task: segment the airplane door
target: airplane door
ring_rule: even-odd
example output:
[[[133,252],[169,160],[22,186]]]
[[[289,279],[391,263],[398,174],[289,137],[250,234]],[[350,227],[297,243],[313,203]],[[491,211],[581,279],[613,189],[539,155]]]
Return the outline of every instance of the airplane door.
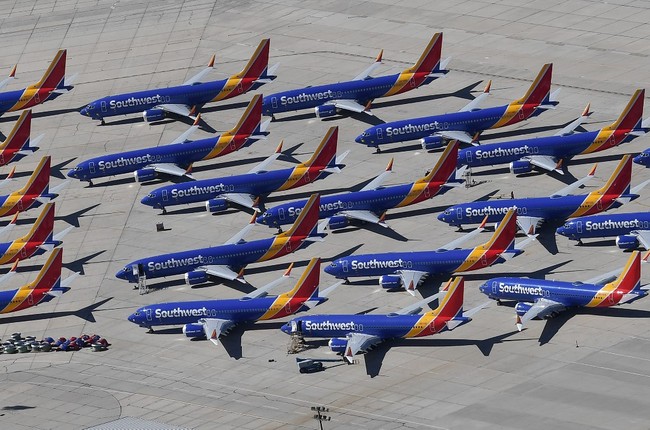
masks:
[[[152,311],[151,309],[147,309],[145,310],[146,320],[148,321],[152,321]]]
[[[21,248],[20,253],[21,258],[27,258],[27,253],[25,248],[23,248],[25,247]]]
[[[602,201],[600,200],[597,201],[597,206],[598,210],[602,210],[603,209],[602,206]]]
[[[525,120],[525,117],[523,109],[524,108],[520,109],[518,113],[519,119],[523,120],[524,118]]]
[[[243,88],[241,82],[241,80],[237,85],[237,90],[239,94],[242,94],[243,92]]]
[[[20,211],[24,210],[23,206],[23,202],[22,198],[17,202],[17,207],[19,212]]]
[[[377,138],[381,140],[383,139],[383,131],[381,127],[380,127],[378,128],[377,129]]]
[[[343,272],[346,273],[349,271],[348,261],[343,261],[342,264]]]
[[[285,306],[284,308],[287,314],[292,314],[291,309],[291,301],[288,301]]]
[[[457,211],[457,219],[462,219],[462,210],[461,208],[457,208],[456,213]]]
[[[34,302],[33,295],[30,293],[28,296],[27,300],[29,305],[34,305]]]
[[[2,165],[6,164],[5,159],[3,154],[0,154],[0,164]]]
[[[286,243],[285,248],[286,252],[290,253],[292,250],[292,244],[291,240],[288,240]]]
[[[89,172],[91,173],[95,173],[95,163],[93,162],[89,162]]]
[[[101,109],[102,112],[107,112],[107,105],[105,101],[103,101],[100,103]]]
[[[493,281],[492,284],[492,292],[493,294],[497,294],[498,289],[497,287],[498,285],[496,281]]]
[[[488,265],[487,259],[485,254],[483,254],[481,258],[481,264],[484,266],[482,267],[487,267]]]
[[[411,88],[415,88],[416,86],[416,84],[415,79],[411,78],[410,80],[410,84]]]
[[[425,198],[429,198],[430,196],[430,190],[428,186],[424,188],[424,194]]]
[[[34,99],[36,103],[40,103],[40,94],[38,90],[35,94]]]
[[[581,234],[583,232],[582,229],[582,221],[577,221],[576,223],[577,233]]]
[[[271,101],[272,108],[276,109],[278,107],[277,98],[278,97],[273,97],[272,96]]]
[[[168,191],[166,190],[162,190],[162,200],[164,201],[168,201]]]
[[[472,161],[472,153],[471,151],[467,151],[466,154],[466,159],[468,163],[471,163]]]
[[[280,220],[285,220],[285,213],[283,208],[282,208],[278,210],[278,216]]]

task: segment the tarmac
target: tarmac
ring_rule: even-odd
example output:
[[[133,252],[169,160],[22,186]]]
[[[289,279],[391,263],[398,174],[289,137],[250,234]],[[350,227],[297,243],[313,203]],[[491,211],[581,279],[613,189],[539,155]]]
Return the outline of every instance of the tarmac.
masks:
[[[350,365],[326,360],[323,373],[299,374],[294,355],[287,354],[288,337],[278,329],[286,320],[261,323],[231,332],[221,346],[185,338],[179,328],[163,328],[150,335],[126,319],[139,306],[157,302],[239,297],[252,288],[232,281],[191,288],[179,277],[150,281],[151,292],[143,295],[113,275],[130,261],[150,255],[222,243],[246,225],[251,214],[237,209],[211,216],[198,204],[161,214],[138,201],[161,182],[140,185],[127,175],[97,180],[93,188],[74,180],[56,200],[56,232],[77,223],[64,244],[65,273],[83,271],[70,292],[42,306],[0,317],[0,339],[17,332],[42,338],[98,333],[112,343],[107,351],[1,354],[0,423],[12,429],[88,428],[128,417],[191,429],[315,429],[313,405],[328,408],[324,429],[465,429],[496,428],[647,429],[650,422],[650,298],[613,309],[566,313],[549,321],[531,321],[524,332],[516,332],[514,309],[493,304],[458,330],[415,341],[387,342]],[[216,69],[208,76],[219,80],[241,69],[261,39],[271,37],[270,64],[281,62],[277,79],[259,90],[265,93],[350,79],[367,67],[384,48],[384,64],[375,74],[396,73],[415,62],[434,32],[444,32],[443,57],[452,56],[449,75],[417,90],[374,102],[373,114],[320,121],[311,110],[277,115],[267,139],[228,156],[195,165],[197,179],[245,172],[272,152],[282,138],[297,160],[305,161],[330,126],[340,126],[339,150],[351,150],[342,172],[305,187],[270,196],[267,205],[312,194],[344,191],[381,173],[392,157],[396,162],[389,183],[412,182],[434,165],[440,153],[423,151],[417,142],[389,145],[379,154],[353,141],[371,123],[460,110],[492,78],[492,95],[482,106],[499,106],[523,95],[543,63],[553,62],[553,89],[562,87],[558,107],[526,122],[483,134],[484,143],[552,134],[578,116],[588,102],[594,112],[584,127],[591,131],[616,120],[636,88],[650,88],[649,58],[650,6],[644,1],[411,1],[407,2],[239,1],[4,1],[0,10],[1,76],[18,63],[17,78],[5,90],[19,89],[39,79],[57,49],[68,49],[67,74],[80,73],[74,91],[34,108],[32,135],[46,134],[38,152],[16,164],[18,189],[43,155],[52,154],[53,186],[79,161],[101,154],[168,143],[189,128],[187,122],[167,120],[149,125],[138,115],[109,118],[105,127],[77,113],[89,101],[111,94],[179,84],[199,71],[216,52]],[[547,195],[598,166],[590,191],[604,183],[623,154],[640,152],[649,146],[647,136],[631,143],[569,162],[568,175],[533,174],[515,178],[505,166],[474,169],[472,187],[456,189],[418,205],[388,212],[389,230],[367,226],[331,233],[323,242],[266,264],[252,264],[244,273],[253,287],[277,278],[292,260],[299,274],[312,256],[330,259],[351,253],[436,249],[461,234],[434,218],[446,206],[490,195],[499,198]],[[583,281],[624,265],[628,256],[608,240],[589,240],[582,248],[553,233],[555,226],[547,226],[521,257],[466,276],[466,309],[486,301],[476,287],[490,277],[508,274]],[[392,312],[414,301],[405,291],[386,292],[372,278],[339,287],[317,313]],[[233,127],[253,93],[205,107],[202,118],[217,132]],[[21,263],[20,273],[1,288],[13,289],[32,279],[46,255]],[[337,358],[322,341],[297,356],[329,360]],[[616,211],[648,211],[648,188],[640,198]],[[21,214],[15,237],[28,230],[39,210]],[[8,133],[20,113],[0,117],[0,132]],[[633,185],[650,178],[650,170],[634,165]],[[248,239],[270,237],[276,230],[257,225]],[[435,292],[441,280],[429,279],[420,290],[425,296]],[[323,272],[320,285],[327,286],[336,281]],[[211,133],[201,129],[192,138],[208,137]],[[164,223],[165,231],[156,232],[156,223]],[[644,266],[643,283],[650,280]]]

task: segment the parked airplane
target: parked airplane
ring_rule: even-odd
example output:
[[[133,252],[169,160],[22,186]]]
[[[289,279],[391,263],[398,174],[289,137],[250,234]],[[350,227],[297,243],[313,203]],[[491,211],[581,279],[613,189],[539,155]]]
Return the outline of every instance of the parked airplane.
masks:
[[[544,111],[555,107],[559,103],[554,99],[559,90],[550,93],[552,70],[552,64],[545,64],[535,80],[525,95],[507,105],[483,109],[478,108],[479,103],[489,94],[491,81],[486,87],[483,93],[464,107],[458,112],[410,119],[386,123],[369,128],[356,138],[356,142],[379,149],[380,145],[396,142],[401,142],[419,139],[424,149],[430,150],[442,147],[451,139],[467,143],[475,143],[478,139],[478,135],[485,130],[498,128],[514,124],[538,115]]]
[[[0,243],[0,264],[6,264],[29,258],[51,250],[61,245],[63,237],[75,226],[71,226],[56,235],[53,234],[54,222],[54,215],[55,205],[53,201],[45,205],[41,213],[27,234],[11,242]],[[12,221],[13,225],[18,214],[17,213]]]
[[[168,112],[178,115],[193,118],[206,103],[215,102],[238,96],[272,81],[277,76],[273,74],[278,65],[268,68],[268,63],[270,40],[263,38],[252,57],[242,71],[223,80],[205,82],[201,82],[204,76],[212,70],[214,65],[214,54],[206,68],[179,86],[141,91],[110,96],[93,101],[79,112],[83,115],[98,120],[103,124],[106,117],[142,112],[144,120],[149,122],[162,120]]]
[[[612,214],[606,213],[597,215],[580,217],[568,221],[561,227],[557,228],[556,232],[561,235],[565,236],[571,240],[577,240],[578,244],[582,244],[582,239],[593,238],[616,237],[616,245],[622,249],[636,249],[640,247],[650,250],[650,212],[636,212],[632,213]]]
[[[289,278],[292,264],[282,277],[238,299],[208,300],[162,303],[141,307],[128,317],[130,321],[153,332],[153,326],[183,325],[183,332],[187,337],[194,338],[208,337],[214,344],[218,344],[220,337],[225,335],[238,324],[282,318],[311,308],[327,301],[329,295],[341,282],[319,293],[320,272],[320,258],[312,258],[303,274],[291,290],[277,296],[269,296],[267,292]]]
[[[234,128],[214,137],[192,141],[185,140],[199,127],[200,113],[191,128],[174,140],[171,144],[100,156],[84,161],[68,172],[68,176],[84,181],[88,181],[92,186],[92,179],[133,172],[136,180],[140,182],[149,181],[162,176],[168,176],[179,177],[186,176],[191,178],[190,171],[193,163],[211,159],[231,153],[251,144],[261,139],[265,139],[267,134],[266,130],[270,120],[261,123],[261,117],[262,95],[255,95],[237,124]]]
[[[328,219],[329,229],[345,228],[354,220],[388,226],[383,220],[388,209],[407,206],[427,200],[452,188],[461,185],[462,181],[457,180],[456,163],[458,148],[458,142],[454,141],[449,144],[433,169],[420,179],[413,183],[383,187],[383,182],[392,171],[393,159],[384,172],[359,191],[325,196],[321,197],[319,217]],[[305,205],[307,200],[300,200],[282,204],[269,209],[256,219],[258,223],[281,229],[282,225],[293,223]]]
[[[62,183],[57,186],[50,189],[49,185],[50,173],[50,155],[42,158],[38,165],[28,180],[27,184],[19,190],[15,191],[8,195],[0,196],[0,216],[7,216],[33,208],[49,202],[58,196],[57,192],[67,185],[67,181]]]
[[[319,196],[315,193],[310,199],[307,206],[290,229],[274,237],[248,242],[244,241],[244,237],[254,225],[255,216],[246,227],[222,245],[154,256],[137,260],[128,264],[116,274],[117,278],[126,280],[136,284],[141,276],[149,279],[184,274],[186,282],[191,285],[195,285],[208,282],[210,276],[245,282],[239,271],[251,263],[265,261],[283,256],[293,252],[315,241],[323,241],[317,231]]]
[[[18,120],[11,131],[6,138],[0,145],[0,166],[6,165],[12,162],[16,162],[39,149],[36,145],[41,141],[44,135],[42,134],[32,140],[30,136],[31,132],[31,121],[32,115],[31,108],[22,112]]]
[[[517,221],[523,232],[532,231],[541,223],[548,220],[563,220],[580,216],[595,214],[609,209],[616,208],[639,197],[638,193],[648,184],[650,179],[630,189],[630,184],[632,168],[632,161],[630,155],[625,155],[621,160],[605,185],[589,194],[571,195],[575,190],[592,178],[595,172],[595,166],[586,177],[571,184],[548,197],[534,197],[471,202],[452,206],[439,215],[438,219],[448,224],[460,227],[466,224],[479,223],[484,217],[488,217],[488,222],[496,221],[508,210],[516,208],[518,216]]]
[[[69,290],[69,286],[79,273],[75,273],[62,281],[61,279],[62,257],[62,248],[56,248],[51,254],[35,280],[17,289],[0,292],[0,313],[7,313],[21,310],[47,302],[61,295]],[[15,272],[16,264],[15,264],[10,273]]]
[[[436,274],[447,274],[477,270],[494,264],[501,263],[523,252],[522,248],[535,238],[531,237],[515,247],[516,217],[514,210],[510,210],[505,215],[489,241],[471,249],[457,249],[461,244],[479,234],[483,229],[485,222],[476,230],[435,250],[429,251],[394,252],[374,254],[354,255],[337,259],[324,269],[326,273],[347,280],[351,277],[379,276],[379,284],[384,288],[390,289],[403,287],[413,295],[418,285],[426,276]]]
[[[633,161],[638,164],[642,165],[646,167],[650,167],[650,149],[646,149],[638,155],[634,157]]]
[[[312,315],[294,318],[288,323],[282,326],[281,330],[287,334],[298,335],[305,337],[330,338],[329,345],[332,351],[340,353],[348,364],[352,364],[354,360],[354,355],[360,352],[365,352],[385,340],[398,338],[403,339],[427,336],[454,329],[471,321],[471,317],[486,305],[482,305],[465,312],[463,311],[464,291],[464,281],[462,277],[457,277],[447,283],[447,288],[439,305],[436,309],[422,314],[413,314],[414,310],[412,306],[394,313],[382,315],[364,314]],[[424,300],[431,301],[435,299],[430,297]]]
[[[317,118],[326,118],[345,112],[365,112],[370,114],[369,105],[374,99],[403,93],[427,84],[437,78],[444,76],[449,71],[445,69],[449,59],[441,61],[441,54],[443,37],[442,33],[435,33],[419,59],[415,65],[397,74],[371,78],[370,74],[381,64],[383,51],[379,54],[374,63],[352,80],[338,83],[313,86],[272,94],[264,98],[263,110],[264,114],[272,116],[277,113],[314,108]]]
[[[76,75],[69,79],[65,79],[66,55],[66,49],[58,51],[42,78],[37,82],[23,89],[0,93],[0,114],[29,108],[55,98],[70,91],[74,88],[72,84]],[[15,76],[16,67],[14,66],[8,78],[0,82],[0,89],[7,85],[11,79]]]
[[[587,154],[602,151],[630,141],[650,131],[650,119],[642,121],[644,97],[645,90],[639,89],[634,94],[625,109],[616,121],[608,126],[596,131],[573,134],[574,130],[591,114],[588,104],[580,117],[561,130],[553,136],[503,142],[467,148],[459,151],[458,164],[473,167],[503,164],[509,163],[510,171],[514,174],[521,174],[531,172],[534,167],[563,174],[561,167],[563,163],[577,155]]]
[[[140,201],[144,204],[157,209],[162,209],[164,214],[168,206],[201,202],[205,204],[207,210],[211,212],[218,212],[226,210],[232,202],[258,211],[259,199],[275,191],[282,191],[302,186],[340,171],[341,163],[349,151],[337,157],[338,126],[330,128],[311,158],[307,161],[291,168],[269,171],[264,169],[281,154],[282,142],[278,147],[275,153],[246,174],[179,183],[158,188],[152,191]]]
[[[553,316],[567,308],[574,307],[608,307],[631,302],[647,295],[646,289],[640,287],[640,274],[641,268],[639,251],[634,251],[622,271],[619,269],[584,282],[568,282],[523,278],[516,278],[506,277],[490,279],[479,287],[480,291],[495,300],[513,300],[517,302],[515,309],[517,313],[517,328],[521,331],[525,323],[534,318],[541,318]]]

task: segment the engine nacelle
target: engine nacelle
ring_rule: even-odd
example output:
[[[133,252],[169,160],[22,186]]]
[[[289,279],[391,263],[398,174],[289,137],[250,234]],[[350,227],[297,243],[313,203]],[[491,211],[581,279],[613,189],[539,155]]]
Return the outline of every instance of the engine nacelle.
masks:
[[[345,338],[333,338],[329,340],[328,345],[332,351],[336,353],[341,354],[345,353],[346,347],[347,349],[348,340]]]
[[[148,109],[150,110],[145,110],[143,113],[143,117],[145,121],[150,122],[159,121],[165,118],[166,115],[164,110],[160,109]]]
[[[153,180],[157,177],[157,173],[154,169],[150,168],[143,168],[145,169],[141,169],[134,171],[134,177],[137,182],[144,182]]]
[[[424,150],[432,150],[442,148],[445,144],[445,140],[440,136],[428,136],[421,139],[420,140],[421,145]]]
[[[185,282],[189,285],[197,285],[202,284],[208,282],[208,274],[204,271],[190,271],[185,274]]]
[[[396,289],[402,287],[402,281],[400,277],[395,275],[382,275],[379,279],[379,283],[383,288],[388,289]]]
[[[511,173],[516,174],[522,174],[531,172],[533,168],[533,166],[529,161],[523,160],[518,160],[510,163],[510,165],[509,165]]]
[[[206,201],[205,205],[207,211],[212,213],[224,211],[229,207],[228,201],[225,199],[211,199],[207,201]]]
[[[516,312],[519,316],[523,316],[533,305],[531,303],[523,302],[518,302],[515,307]]]
[[[187,337],[192,338],[198,338],[205,337],[205,333],[204,330],[203,325],[199,324],[191,323],[193,324],[185,324],[182,329],[183,334]]]
[[[328,227],[332,230],[344,228],[350,225],[350,221],[347,217],[343,216],[334,216],[329,219]]]
[[[314,108],[316,116],[319,118],[325,118],[335,116],[337,113],[337,108],[333,105],[329,105],[325,105],[317,106]]]
[[[629,250],[633,249],[637,249],[640,245],[640,244],[636,236],[630,235],[621,235],[616,237],[616,245],[621,249]]]

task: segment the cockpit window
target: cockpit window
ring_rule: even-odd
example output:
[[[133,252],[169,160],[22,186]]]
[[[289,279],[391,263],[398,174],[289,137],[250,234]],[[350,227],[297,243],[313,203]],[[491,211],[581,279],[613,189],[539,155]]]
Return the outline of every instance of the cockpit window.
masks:
[[[155,198],[155,194],[153,193],[151,193],[146,196],[149,198]]]

